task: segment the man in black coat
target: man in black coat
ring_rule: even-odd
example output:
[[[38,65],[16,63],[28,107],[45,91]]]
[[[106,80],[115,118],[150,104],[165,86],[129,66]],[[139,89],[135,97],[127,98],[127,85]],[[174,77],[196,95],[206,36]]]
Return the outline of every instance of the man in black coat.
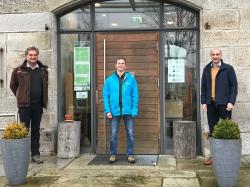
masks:
[[[222,59],[222,53],[221,49],[216,48],[210,51],[210,56],[212,60],[209,64],[206,65],[203,71],[201,85],[201,102],[203,111],[207,112],[208,123],[210,132],[210,136],[212,135],[214,127],[220,119],[227,119],[225,118],[231,119],[232,111],[234,107],[238,90],[237,80],[236,75],[234,69],[231,65],[224,63]],[[213,163],[210,157],[209,159],[204,162],[204,164],[209,165]]]

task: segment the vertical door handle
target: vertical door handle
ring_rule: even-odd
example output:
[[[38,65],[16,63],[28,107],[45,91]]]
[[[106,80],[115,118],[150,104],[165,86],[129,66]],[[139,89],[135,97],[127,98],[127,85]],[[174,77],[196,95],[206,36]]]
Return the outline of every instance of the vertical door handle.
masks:
[[[105,79],[106,75],[105,76],[106,72],[106,39],[104,39],[103,42],[103,47],[104,45],[103,49],[104,47],[103,52],[104,52],[103,55],[104,60],[103,61],[104,65],[104,69],[102,70],[104,70],[103,77],[104,81],[103,79],[103,83],[105,83]],[[103,118],[104,122],[103,120],[104,126],[104,131],[103,136],[104,142],[105,154],[107,151],[107,137],[106,132],[107,134],[106,129],[106,123],[105,110],[103,114],[104,116],[104,120]]]

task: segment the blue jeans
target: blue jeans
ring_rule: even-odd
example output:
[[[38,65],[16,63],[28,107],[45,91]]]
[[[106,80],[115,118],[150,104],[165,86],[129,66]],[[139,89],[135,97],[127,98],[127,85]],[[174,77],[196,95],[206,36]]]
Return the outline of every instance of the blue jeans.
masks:
[[[132,115],[125,115],[121,116],[113,116],[110,120],[110,154],[112,155],[116,155],[117,153],[117,139],[119,127],[120,122],[121,118],[123,118],[125,125],[126,132],[127,136],[127,150],[126,155],[133,155],[134,149],[134,119],[130,116]]]

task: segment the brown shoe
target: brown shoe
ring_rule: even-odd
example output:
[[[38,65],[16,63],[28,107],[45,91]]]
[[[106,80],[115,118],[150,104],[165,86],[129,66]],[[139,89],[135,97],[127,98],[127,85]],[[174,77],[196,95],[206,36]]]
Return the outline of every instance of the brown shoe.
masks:
[[[210,156],[208,159],[204,161],[204,165],[212,165],[212,158]]]

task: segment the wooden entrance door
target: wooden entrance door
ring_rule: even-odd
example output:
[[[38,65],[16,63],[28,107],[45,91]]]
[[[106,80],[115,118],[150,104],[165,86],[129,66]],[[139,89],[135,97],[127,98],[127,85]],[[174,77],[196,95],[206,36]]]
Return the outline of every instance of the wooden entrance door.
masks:
[[[107,118],[105,126],[105,122],[103,112],[103,106],[102,91],[104,80],[104,57],[105,59],[105,77],[109,76],[115,69],[116,59],[119,57],[123,57],[127,59],[127,71],[134,72],[138,83],[140,100],[139,105],[139,115],[135,121],[135,154],[159,154],[160,117],[160,106],[159,99],[160,101],[159,86],[159,53],[158,49],[159,33],[155,32],[143,32],[138,33],[132,32],[134,33],[96,33],[96,60],[97,82],[97,109],[98,113],[97,132],[97,148],[96,152],[100,154],[107,153],[109,152],[109,122]],[[121,121],[118,138],[118,154],[122,154],[126,153],[126,133],[122,119]]]

